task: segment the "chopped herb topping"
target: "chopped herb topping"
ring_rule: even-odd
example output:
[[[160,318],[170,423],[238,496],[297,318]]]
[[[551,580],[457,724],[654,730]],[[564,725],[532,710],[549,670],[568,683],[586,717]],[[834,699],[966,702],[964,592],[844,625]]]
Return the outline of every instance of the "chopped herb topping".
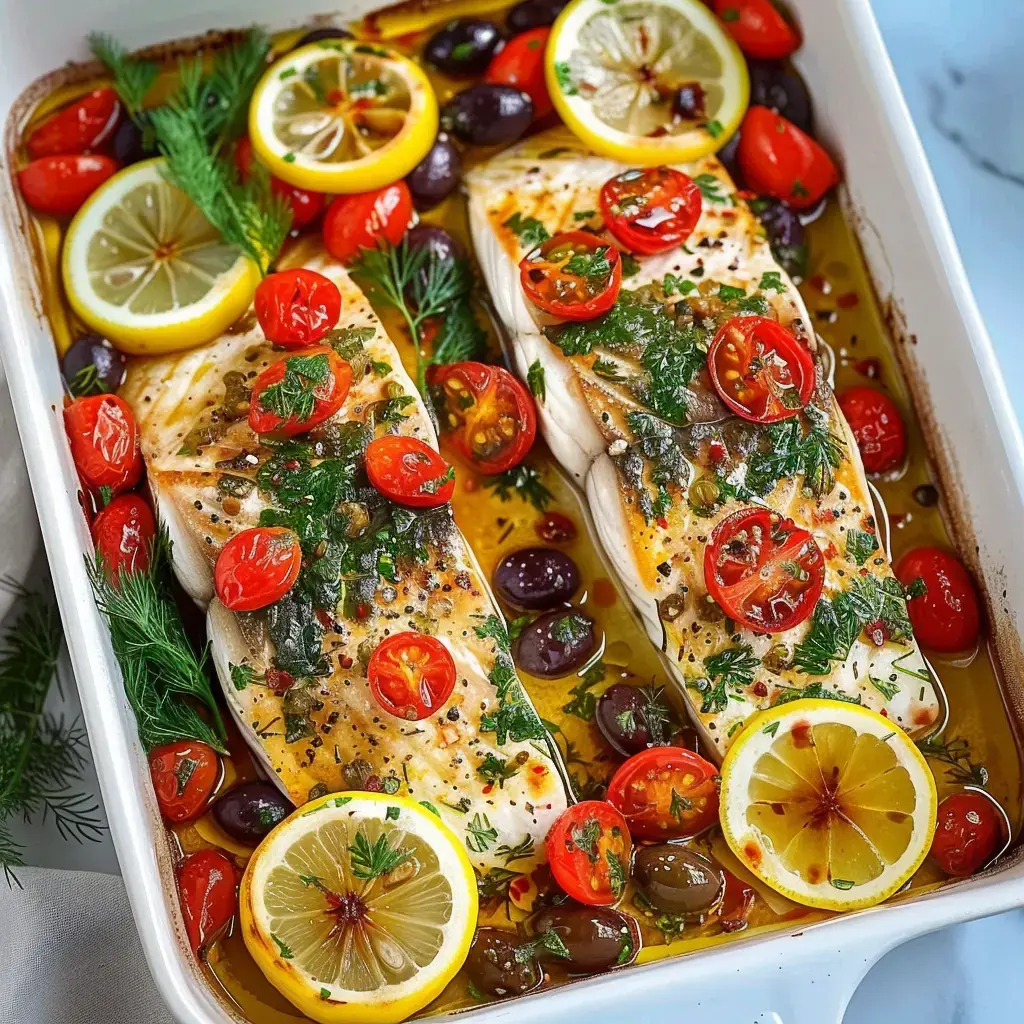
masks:
[[[483,483],[492,489],[502,501],[509,501],[515,493],[523,500],[528,502],[539,511],[545,511],[554,496],[543,484],[541,472],[531,465],[522,464],[496,475],[485,477]]]
[[[701,714],[713,714],[723,712],[727,706],[729,697],[727,687],[735,688],[747,685],[753,682],[754,674],[760,663],[749,644],[740,644],[723,650],[704,659],[704,669],[707,676],[703,688],[697,687],[704,697],[700,710]]]
[[[846,535],[846,552],[847,558],[859,566],[863,566],[868,559],[878,550],[878,542],[875,534],[856,529],[850,529]]]
[[[266,388],[259,396],[259,403],[265,408],[286,420],[293,418],[300,423],[310,419],[315,407],[315,389],[329,380],[331,373],[327,355],[322,353],[312,356],[295,356],[285,359],[285,372],[282,379]]]
[[[561,937],[553,929],[540,933],[532,939],[517,946],[514,951],[514,958],[518,964],[526,964],[538,958],[541,953],[546,952],[563,959],[571,959],[571,954]]]
[[[609,276],[612,271],[612,264],[608,258],[609,246],[600,246],[591,252],[575,253],[562,267],[563,272],[583,277],[591,281],[599,281]]]
[[[476,813],[471,821],[466,827],[467,835],[465,839],[466,846],[472,853],[485,853],[498,838],[498,831],[492,827],[486,814]]]
[[[507,227],[518,237],[521,247],[527,250],[532,250],[551,237],[550,233],[540,221],[532,217],[523,218],[520,213],[516,212],[503,222],[503,226]]]
[[[477,773],[488,783],[492,784],[497,783],[499,788],[503,788],[504,782],[517,774],[521,767],[518,758],[510,760],[499,757],[489,752],[477,767]]]
[[[405,862],[411,855],[411,851],[401,848],[392,848],[388,834],[381,834],[372,846],[364,833],[357,832],[350,849],[352,873],[359,879],[375,879],[390,872]]]
[[[546,398],[546,391],[545,370],[538,357],[529,367],[527,374],[527,381],[531,391],[534,396],[539,402],[543,403]]]

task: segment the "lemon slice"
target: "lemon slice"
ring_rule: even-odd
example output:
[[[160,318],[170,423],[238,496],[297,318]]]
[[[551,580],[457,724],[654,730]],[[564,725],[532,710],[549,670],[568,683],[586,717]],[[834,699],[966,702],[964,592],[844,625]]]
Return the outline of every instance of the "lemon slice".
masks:
[[[721,820],[725,840],[741,862],[772,888],[803,905],[832,910],[858,909],[880,903],[901,888],[920,866],[930,848],[936,820],[936,790],[933,776],[917,747],[902,730],[869,708],[834,701],[804,699],[781,705],[752,718],[727,754],[722,767]]]
[[[564,9],[553,26],[546,53],[546,81],[556,108],[568,127],[595,152],[635,166],[690,162],[721,148],[737,128],[749,102],[749,81],[745,59],[713,14],[700,0],[575,0]],[[679,115],[674,101],[679,88],[691,86],[690,96],[700,101],[685,108],[689,116]]]
[[[363,192],[386,186],[405,176],[426,154],[435,140],[438,124],[437,100],[426,74],[408,58],[381,46],[350,40],[326,39],[294,50],[268,69],[255,90],[249,109],[249,134],[258,158],[280,179],[305,189],[333,193]]]
[[[357,792],[331,795],[309,803],[280,824],[261,844],[247,866],[240,890],[241,929],[249,951],[270,982],[304,1014],[319,1022],[360,1024],[401,1022],[435,998],[464,963],[476,926],[478,902],[474,873],[464,848],[438,817],[409,799]]]
[[[73,310],[85,323],[127,353],[153,354],[194,347],[217,337],[245,313],[260,278],[258,267],[226,243],[186,195],[166,182],[161,173],[162,158],[135,164],[110,178],[83,205],[69,227],[63,248],[62,273],[64,286]]]

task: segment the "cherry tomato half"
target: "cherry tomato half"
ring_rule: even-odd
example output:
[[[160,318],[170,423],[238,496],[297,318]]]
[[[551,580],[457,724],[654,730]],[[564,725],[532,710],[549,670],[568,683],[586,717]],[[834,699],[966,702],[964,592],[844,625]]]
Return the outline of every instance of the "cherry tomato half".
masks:
[[[891,398],[883,392],[871,387],[851,387],[837,395],[837,401],[853,432],[866,471],[870,473],[881,473],[890,472],[900,467],[905,461],[907,450],[906,428],[898,408]]]
[[[930,852],[933,859],[945,874],[956,877],[969,876],[987,863],[1005,840],[1003,821],[993,802],[979,793],[963,792],[947,796],[938,806],[936,828]]]
[[[620,812],[608,803],[601,801],[584,801],[566,809],[553,825],[547,838],[547,850],[551,871],[556,881],[569,896],[581,903],[592,906],[608,906],[617,903],[622,895],[628,878],[632,847],[629,827]]]
[[[800,44],[800,36],[770,0],[714,0],[713,8],[726,30],[745,54],[756,59],[771,60],[784,58],[794,52]]]
[[[191,854],[185,858],[178,872],[178,883],[182,908],[186,929],[192,949],[197,952],[208,944],[229,922],[236,912],[238,873],[233,862],[221,853],[208,849]]]
[[[23,196],[30,207],[41,213],[59,217],[73,214],[97,188],[119,169],[118,163],[107,156],[90,154],[41,157],[17,172],[17,177]]]
[[[371,192],[339,196],[333,200],[324,219],[323,232],[326,247],[333,257],[344,263],[349,263],[358,258],[362,249],[379,247],[382,243],[394,246],[400,242],[409,224],[413,211],[412,196],[404,180],[393,184]]]
[[[248,419],[250,428],[258,434],[275,433],[291,436],[302,433],[333,415],[344,403],[352,382],[352,367],[330,347],[318,346],[279,360],[262,371],[253,383]]]
[[[621,287],[622,270],[619,250],[587,232],[573,231],[560,234],[548,240],[520,261],[521,284],[528,298],[535,304],[552,315],[575,321],[592,319],[608,311],[614,303]]]
[[[546,84],[544,58],[550,28],[545,26],[531,29],[513,37],[492,59],[484,75],[484,82],[515,87],[528,94],[533,103],[534,121],[544,117],[554,109]]]
[[[896,565],[895,574],[904,586],[910,588],[917,579],[922,580],[927,592],[907,600],[907,609],[915,635],[924,647],[942,653],[958,653],[973,648],[978,642],[981,626],[981,616],[978,596],[971,577],[959,559],[947,551],[934,547],[920,547],[907,552]]]
[[[70,155],[96,150],[111,140],[121,118],[122,107],[115,89],[107,87],[93,91],[66,106],[48,118],[32,131],[27,140],[26,147],[30,159],[35,160],[44,157]]]
[[[719,922],[723,930],[728,933],[738,932],[746,928],[749,916],[756,899],[756,891],[729,871],[723,869],[725,880],[725,887],[722,903],[719,909]]]
[[[718,330],[708,352],[708,368],[715,388],[724,403],[742,418],[759,423],[775,422],[795,416],[810,400],[815,381],[815,369],[811,355],[790,332],[775,320],[757,315],[731,318]]]
[[[452,432],[454,444],[461,456],[482,474],[498,474],[519,464],[530,450],[536,435],[536,413],[533,398],[524,386],[504,368],[475,362],[464,362],[431,368],[428,378],[435,395],[442,428]]]
[[[629,251],[645,255],[662,253],[683,244],[692,233],[702,214],[702,195],[699,186],[683,172],[664,166],[626,170],[603,184],[600,194],[600,207],[607,229]]]
[[[168,821],[180,822],[195,818],[207,804],[220,775],[220,761],[215,751],[205,743],[193,740],[186,740],[159,747],[150,752],[149,763],[154,788],[161,812]]]
[[[368,446],[366,452],[366,471],[372,485],[384,496],[397,503],[414,507],[437,507],[450,501],[454,491],[454,471],[437,451],[418,438],[398,435],[389,435],[374,440]]]
[[[115,498],[101,510],[92,524],[91,530],[95,548],[112,580],[116,583],[122,572],[133,573],[146,571],[149,567],[153,544],[156,536],[156,526],[153,514],[147,502],[138,494],[124,494]]]
[[[715,766],[693,751],[676,747],[652,747],[631,757],[619,767],[609,783],[607,798],[624,816],[633,835],[647,839],[667,839],[694,835],[718,820],[718,772]]]
[[[136,485],[141,478],[143,467],[136,422],[131,409],[125,401],[116,395],[104,394],[76,399],[64,408],[64,420],[74,462],[83,481],[93,488],[107,487],[115,495]]]
[[[374,649],[368,662],[367,673],[371,692],[382,709],[394,717],[411,721],[424,719],[440,711],[448,701],[456,682],[456,666],[446,646],[434,637],[413,630],[389,636]]]
[[[298,537],[292,530],[281,527],[257,527],[244,530],[232,537],[223,547],[216,562],[214,580],[217,596],[225,607],[233,611],[254,611],[271,605],[288,593],[296,581],[301,567],[302,553]]]
[[[715,526],[705,550],[704,575],[708,591],[730,618],[758,632],[777,633],[793,628],[809,616],[823,590],[825,570],[823,554],[810,533],[774,512],[763,507],[750,507],[732,513]]]
[[[292,211],[292,230],[300,230],[307,226],[319,216],[325,206],[325,198],[324,194],[300,188],[271,175],[270,184],[272,192],[286,199]],[[235,152],[235,160],[243,181],[248,175],[253,157],[251,142],[248,137],[243,137],[238,141]]]
[[[336,325],[341,314],[342,300],[340,291],[334,282],[318,272],[306,269],[294,269],[273,273],[264,278],[257,287],[254,296],[254,310],[266,338],[275,344],[288,348],[298,348],[320,342]]]
[[[737,156],[744,179],[750,190],[785,201],[790,206],[799,210],[813,207],[841,178],[830,156],[819,144],[790,121],[766,107],[754,105],[749,108],[742,124]]]

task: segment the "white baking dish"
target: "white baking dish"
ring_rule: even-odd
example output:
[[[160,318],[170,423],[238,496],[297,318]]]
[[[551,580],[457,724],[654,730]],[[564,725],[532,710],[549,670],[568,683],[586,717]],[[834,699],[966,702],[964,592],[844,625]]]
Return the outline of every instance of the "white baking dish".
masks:
[[[1022,636],[1024,632],[1024,551],[1011,525],[1024,521],[1024,448],[991,347],[967,284],[939,198],[866,0],[790,0],[805,33],[799,61],[814,98],[820,131],[845,164],[845,199],[897,337],[899,353],[929,435],[961,549],[986,584],[1011,706],[1019,722],[1024,716]],[[76,499],[77,482],[60,419],[62,393],[54,347],[42,310],[16,192],[8,174],[3,182],[0,269],[2,351],[115,846],[150,967],[162,993],[181,1024],[211,1024],[240,1019],[224,1007],[197,971],[184,943],[169,851],[105,626],[94,605],[82,558],[90,542]],[[534,1024],[601,1019],[665,1020],[677,1016],[681,1001],[698,1007],[702,1020],[823,1024],[838,1022],[856,985],[874,961],[899,942],[941,926],[1024,904],[1024,859],[1011,856],[996,871],[946,890],[786,933],[782,932],[632,969],[461,1016],[462,1020],[531,1020]],[[0,101],[9,142],[43,85],[23,95],[36,78],[70,60],[85,58],[84,37],[94,29],[110,32],[132,47],[260,21],[275,29],[302,22],[321,10],[325,0],[292,0],[285,13],[277,0],[177,0],[173,3],[127,4],[120,0],[1,0]],[[353,19],[371,4],[356,0],[338,13]]]

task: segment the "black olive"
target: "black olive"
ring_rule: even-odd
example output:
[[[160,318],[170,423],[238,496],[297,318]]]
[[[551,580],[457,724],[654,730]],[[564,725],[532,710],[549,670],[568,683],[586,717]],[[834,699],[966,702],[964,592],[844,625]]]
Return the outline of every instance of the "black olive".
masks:
[[[353,38],[352,33],[346,30],[335,27],[323,27],[308,31],[298,39],[293,48],[294,49],[319,41],[329,39],[340,39]]]
[[[212,812],[217,825],[233,839],[245,845],[256,846],[272,829],[293,811],[292,805],[273,784],[258,781],[241,784],[229,790],[218,798],[213,805]]]
[[[740,139],[740,133],[738,129],[723,147],[718,151],[716,155],[728,172],[737,186],[742,188],[742,176],[738,163],[737,155]]]
[[[441,113],[441,126],[462,141],[478,145],[507,144],[519,138],[528,128],[533,118],[533,102],[526,93],[511,86],[481,83],[470,87],[454,95],[443,107]]]
[[[939,494],[936,488],[931,484],[926,484],[920,486],[914,490],[913,495],[916,502],[924,507],[933,507],[938,504],[939,498]]]
[[[553,24],[559,14],[566,5],[569,0],[523,0],[511,9],[506,18],[506,26],[510,32],[517,34],[535,28]]]
[[[559,936],[570,954],[569,960],[557,960],[573,974],[594,974],[630,963],[635,959],[640,947],[640,935],[635,921],[615,909],[602,907],[587,907],[570,901],[560,905],[540,910],[527,921],[527,931],[533,936],[552,931]]]
[[[126,357],[98,334],[89,333],[79,337],[68,349],[62,359],[61,368],[62,375],[69,390],[75,397],[116,391],[123,381],[125,375]]]
[[[418,210],[427,210],[437,205],[456,189],[461,182],[462,172],[461,158],[456,147],[445,134],[440,133],[423,160],[407,175],[406,181]]]
[[[112,152],[114,157],[123,167],[157,155],[157,151],[154,145],[147,147],[143,131],[133,118],[125,116],[117,128],[112,141]],[[136,115],[137,119],[142,120],[145,116],[144,112]]]
[[[597,647],[598,639],[592,618],[574,609],[547,613],[524,628],[514,645],[513,654],[515,662],[524,671],[540,678],[561,678],[578,670],[590,659]]]
[[[790,276],[802,277],[806,273],[807,256],[806,233],[798,213],[782,201],[762,197],[753,203],[752,207],[765,229],[774,255]]]
[[[494,571],[493,582],[497,595],[518,610],[544,611],[555,608],[568,602],[579,588],[580,574],[575,562],[563,552],[543,547],[534,547],[511,553],[499,562]]]
[[[770,108],[787,119],[809,135],[812,130],[812,110],[810,94],[802,78],[797,71],[790,66],[774,61],[750,61],[749,65],[750,77],[750,103]]]
[[[516,958],[517,938],[515,934],[495,928],[479,928],[476,933],[465,963],[465,968],[472,982],[483,994],[499,997],[521,995],[537,987],[543,981],[543,975],[536,957],[531,957],[522,963]]]
[[[706,858],[681,846],[670,844],[638,847],[634,858],[633,877],[639,889],[655,909],[696,919],[712,911],[720,902],[724,891],[725,879],[721,870]]]
[[[424,50],[424,60],[448,74],[471,77],[482,74],[504,42],[501,28],[487,19],[454,19],[447,23],[428,40]]]
[[[638,688],[622,683],[617,683],[608,688],[597,701],[595,719],[599,730],[607,742],[622,756],[629,757],[647,748],[651,741],[644,711],[647,702],[642,691]]]
[[[464,258],[465,254],[463,249],[450,233],[441,227],[420,223],[407,232],[406,241],[409,248],[413,250],[428,249],[434,258],[440,262],[445,262]]]

